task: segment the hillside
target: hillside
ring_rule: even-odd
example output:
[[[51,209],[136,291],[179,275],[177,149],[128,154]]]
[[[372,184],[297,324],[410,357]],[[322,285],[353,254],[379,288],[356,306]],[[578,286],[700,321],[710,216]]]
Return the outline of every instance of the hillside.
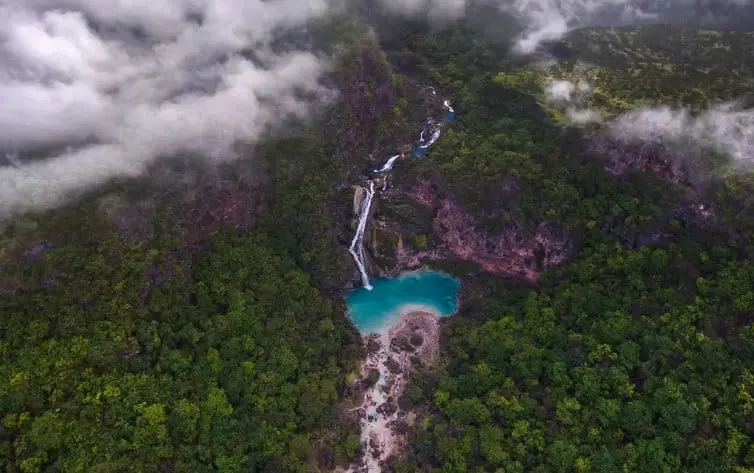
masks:
[[[586,107],[611,115],[640,107],[660,104],[688,107],[698,112],[713,103],[740,99],[749,95],[754,78],[754,67],[747,59],[754,51],[754,33],[728,30],[715,30],[667,25],[577,30],[550,48],[558,61],[533,65],[522,65],[500,74],[498,79],[502,84],[529,93],[541,96],[544,87],[552,80],[566,80],[575,83],[585,79],[593,88],[583,103]]]
[[[387,139],[401,122],[401,93],[379,49],[359,33],[337,31],[333,40],[344,45],[339,68],[329,79],[342,93],[334,107],[309,126],[291,123],[292,137],[271,137],[238,161],[215,169],[189,160],[156,165],[144,180],[115,182],[61,209],[17,218],[4,226],[0,247],[0,470],[11,472],[157,472],[328,471],[353,462],[359,450],[358,426],[343,406],[360,384],[354,373],[364,352],[356,331],[346,316],[341,292],[355,270],[339,239],[349,231],[347,215],[350,204],[348,174],[365,166],[371,149]],[[373,92],[373,100],[363,100],[364,91]]]
[[[514,264],[524,248],[533,248],[538,260],[532,267],[541,273],[532,287],[522,287],[504,266],[498,273],[509,279],[492,278],[490,269],[465,279],[462,315],[451,319],[444,331],[444,366],[436,371],[418,371],[402,405],[417,412],[409,456],[395,467],[397,472],[609,472],[630,471],[744,472],[754,467],[753,430],[750,418],[754,389],[750,359],[754,345],[754,297],[752,186],[746,173],[708,179],[691,193],[688,185],[650,167],[627,165],[625,172],[615,173],[605,148],[594,150],[591,145],[599,136],[563,128],[544,100],[543,87],[549,79],[542,70],[504,57],[469,31],[458,29],[420,37],[416,43],[430,73],[465,101],[459,106],[458,121],[419,171],[433,191],[424,200],[435,209],[435,220],[475,222],[474,231],[454,232],[458,244],[474,244],[488,261]],[[559,51],[566,60],[547,69],[555,77],[569,78],[580,63],[596,89],[592,100],[612,114],[641,105],[685,104],[701,108],[708,102],[731,100],[747,92],[751,73],[744,54],[754,43],[748,34],[656,26],[633,29],[585,30],[574,33]],[[670,147],[613,144],[617,160],[673,161]],[[437,224],[435,236],[440,241],[454,226]]]

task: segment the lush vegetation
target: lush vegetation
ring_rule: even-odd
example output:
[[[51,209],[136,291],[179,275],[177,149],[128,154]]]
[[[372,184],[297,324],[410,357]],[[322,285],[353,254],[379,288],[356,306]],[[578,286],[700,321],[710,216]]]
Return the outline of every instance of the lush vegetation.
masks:
[[[692,204],[679,189],[657,177],[637,172],[617,179],[606,174],[601,161],[583,157],[572,134],[550,123],[537,103],[538,86],[527,91],[520,81],[499,80],[503,77],[521,77],[521,65],[508,62],[470,32],[457,30],[419,37],[413,45],[423,55],[428,72],[463,99],[457,122],[433,151],[428,164],[441,169],[449,189],[492,228],[512,223],[530,227],[545,220],[564,225],[579,248],[571,263],[545,273],[535,288],[522,289],[502,280],[467,281],[463,315],[451,319],[446,329],[444,363],[438,371],[418,372],[402,403],[422,413],[414,425],[409,458],[396,465],[397,472],[492,472],[749,472],[754,468],[753,377],[750,360],[754,349],[754,276],[750,187],[746,175],[713,182],[697,199],[713,206],[715,218],[701,222],[678,210]],[[689,101],[690,76],[666,74],[672,81],[644,90],[653,81],[630,80],[619,67],[641,67],[634,57],[616,50],[615,42],[635,41],[636,54],[659,48],[659,27],[636,30],[580,31],[569,40],[573,62],[584,51],[584,61],[596,62],[614,93],[659,104],[675,89],[678,102]],[[688,70],[729,64],[708,50],[710,40],[716,50],[739,50],[741,35],[680,29],[663,36],[662,46]],[[720,77],[703,92],[708,100],[733,98],[743,89],[727,88]],[[505,194],[500,182],[512,182],[517,192]],[[652,63],[659,72],[673,69]]]
[[[20,218],[3,229],[0,248],[0,470],[11,472],[307,472],[328,471],[355,461],[359,448],[358,425],[342,409],[363,353],[358,334],[346,317],[342,291],[354,267],[340,240],[350,229],[351,186],[343,183],[352,167],[364,167],[350,157],[367,157],[369,149],[397,128],[406,105],[396,90],[401,85],[362,24],[352,18],[338,18],[335,27],[320,24],[315,36],[337,54],[339,68],[330,80],[346,92],[337,106],[317,123],[292,127],[298,134],[284,138],[271,138],[254,149],[249,158],[218,170],[178,161],[156,167],[145,182],[119,182],[61,210]],[[361,100],[365,89],[375,100]]]
[[[321,131],[312,128],[300,137],[271,141],[254,152],[254,158],[217,173],[197,172],[208,177],[186,187],[161,178],[154,183],[115,185],[69,208],[19,220],[5,230],[2,241],[0,295],[0,470],[10,472],[299,472],[328,471],[355,459],[359,446],[358,427],[341,412],[347,374],[358,368],[362,350],[356,331],[347,320],[340,292],[351,265],[335,238],[336,229],[328,207],[337,196],[330,182],[343,171],[330,159],[331,145]],[[251,212],[252,224],[236,216]],[[198,171],[176,169],[183,175]],[[156,177],[168,171],[155,170]]]
[[[712,30],[664,25],[652,26],[577,30],[555,48],[561,59],[547,67],[523,65],[501,72],[497,79],[510,87],[540,96],[544,85],[553,79],[569,80],[577,84],[581,80],[587,81],[593,88],[583,105],[607,114],[614,114],[642,106],[663,104],[678,107],[686,107],[697,113],[715,102],[725,102],[745,98],[751,92],[748,85],[754,76],[754,67],[746,59],[754,50],[754,34],[740,31]]]

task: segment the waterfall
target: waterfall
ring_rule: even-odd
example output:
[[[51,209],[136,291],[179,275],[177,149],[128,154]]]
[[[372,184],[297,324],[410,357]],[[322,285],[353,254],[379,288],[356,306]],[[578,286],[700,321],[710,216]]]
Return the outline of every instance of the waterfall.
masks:
[[[441,133],[440,129],[436,129],[438,130],[435,130],[430,139],[425,145],[424,145],[419,146],[423,149],[427,149],[439,139]]]
[[[359,270],[364,288],[369,291],[373,290],[366,268],[366,260],[364,250],[363,238],[370,212],[375,190],[374,181],[370,180],[368,189],[359,186],[354,197],[354,211],[356,211],[356,202],[361,200],[358,225],[349,249]],[[423,156],[427,149],[439,139],[444,122],[435,123],[431,118],[422,123],[426,127],[421,130],[419,141],[409,152],[413,155],[419,157]],[[374,169],[375,173],[389,172],[401,155],[398,154],[390,157],[380,169]],[[447,112],[454,113],[449,100],[444,100],[443,105]],[[434,129],[429,141],[425,142],[425,132]],[[387,190],[387,181],[383,181],[382,191]],[[361,192],[367,193],[365,198],[359,199]],[[432,94],[436,95],[435,89],[430,87]]]
[[[389,401],[393,402],[399,398],[405,385],[405,377],[410,369],[410,356],[404,353],[394,356],[390,348],[391,335],[385,332],[375,341],[380,340],[380,349],[368,355],[364,368],[365,375],[372,368],[376,368],[380,374],[376,384],[365,393],[365,398],[358,409],[362,411],[360,420],[362,445],[364,452],[361,460],[347,469],[345,473],[381,473],[384,459],[399,451],[401,447],[398,436],[391,425],[398,419],[398,411],[388,414],[380,409]],[[363,240],[367,225],[375,192],[375,182],[370,179],[368,188],[361,186],[356,188],[353,201],[354,213],[359,215],[357,228],[349,249],[360,273],[364,289],[371,292],[374,288],[370,283],[366,268],[366,257]],[[429,118],[423,122],[419,139],[408,152],[415,157],[423,157],[427,149],[437,141],[444,126],[453,121],[455,111],[448,100],[444,100],[445,115],[443,120],[438,123]],[[386,173],[392,170],[395,163],[402,155],[398,154],[390,157],[381,168],[372,170],[375,173]],[[388,361],[396,362],[392,359],[397,357],[401,372],[393,374],[388,367]],[[382,188],[383,192],[387,187],[387,176],[384,177]],[[356,291],[351,294],[366,296],[364,292]],[[437,96],[436,89],[429,87],[432,95]],[[398,246],[404,245],[399,234]],[[431,133],[430,139],[425,142],[425,135]],[[372,441],[377,441],[378,447],[372,446]],[[373,297],[381,295],[373,292]]]
[[[388,160],[383,166],[383,167],[378,170],[375,170],[376,173],[385,172],[391,170],[395,162],[400,156],[400,154],[396,155],[395,155],[388,159]]]
[[[365,266],[365,259],[364,252],[363,237],[371,208],[372,201],[374,196],[374,182],[370,180],[370,187],[366,192],[366,197],[363,201],[356,232],[349,248],[349,251],[353,257],[361,275],[363,285],[366,290],[371,291],[373,287],[371,286]]]

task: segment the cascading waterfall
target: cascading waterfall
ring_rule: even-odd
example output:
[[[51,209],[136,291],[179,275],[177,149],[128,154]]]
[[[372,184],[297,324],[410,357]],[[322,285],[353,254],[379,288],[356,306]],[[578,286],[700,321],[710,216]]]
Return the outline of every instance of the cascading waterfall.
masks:
[[[366,189],[366,196],[361,207],[357,229],[350,246],[349,251],[353,257],[361,275],[362,282],[365,289],[371,291],[372,289],[366,269],[363,240],[363,238],[372,203],[374,196],[374,181],[370,180],[369,189]],[[421,155],[440,138],[442,123],[436,125],[431,119],[424,122],[430,126],[435,125],[431,138],[426,143],[424,138],[425,130],[421,131],[420,138],[413,148],[411,153],[417,156]],[[403,154],[398,154],[390,157],[384,165],[379,169],[374,170],[375,173],[383,173],[392,170],[395,163]],[[449,100],[444,100],[443,105],[446,110],[445,121],[450,121],[454,117],[455,111],[451,106]],[[387,188],[387,181],[384,181],[382,189],[384,192]],[[432,94],[436,95],[435,89],[430,87]]]
[[[433,133],[429,141],[425,144],[419,146],[423,149],[427,149],[428,148],[436,142],[439,137],[441,133],[440,129],[436,129]]]
[[[388,159],[388,161],[384,164],[382,168],[374,171],[378,173],[385,172],[391,170],[395,162],[401,155],[400,154],[396,155],[395,155]]]
[[[370,180],[370,188],[366,190],[366,196],[363,201],[356,232],[349,248],[349,251],[353,257],[360,272],[364,289],[371,291],[372,289],[367,272],[366,273],[363,238],[374,195],[374,182]]]

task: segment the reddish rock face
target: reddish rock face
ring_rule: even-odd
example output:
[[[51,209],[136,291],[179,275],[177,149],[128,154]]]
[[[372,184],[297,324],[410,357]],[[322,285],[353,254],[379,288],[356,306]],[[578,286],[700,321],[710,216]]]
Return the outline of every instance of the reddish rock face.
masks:
[[[586,152],[605,161],[605,171],[614,176],[622,176],[632,170],[647,172],[674,183],[683,185],[696,190],[705,184],[705,178],[690,165],[690,157],[673,148],[654,142],[627,143],[605,136],[591,138],[587,143]]]
[[[434,183],[428,180],[420,180],[415,183],[409,195],[417,202],[426,206],[432,206],[434,202],[438,186]]]
[[[443,243],[433,251],[409,252],[400,244],[396,252],[400,264],[410,268],[419,266],[422,260],[435,260],[453,257],[477,263],[483,270],[492,274],[519,278],[531,282],[538,278],[540,270],[563,263],[568,257],[571,250],[571,246],[566,236],[556,230],[552,224],[544,222],[537,227],[533,235],[525,233],[521,225],[512,224],[498,234],[491,235],[480,229],[475,219],[464,210],[461,205],[451,198],[437,200],[439,185],[426,179],[415,183],[409,195],[416,201],[424,206],[438,206],[433,222],[433,230]]]
[[[522,237],[515,231],[507,232],[493,237],[475,230],[476,224],[473,218],[464,212],[459,205],[446,199],[442,204],[435,217],[433,225],[436,233],[441,237],[448,251],[459,258],[477,263],[486,271],[493,274],[517,277],[533,282],[537,279],[536,260],[534,252],[530,245],[520,241]]]

